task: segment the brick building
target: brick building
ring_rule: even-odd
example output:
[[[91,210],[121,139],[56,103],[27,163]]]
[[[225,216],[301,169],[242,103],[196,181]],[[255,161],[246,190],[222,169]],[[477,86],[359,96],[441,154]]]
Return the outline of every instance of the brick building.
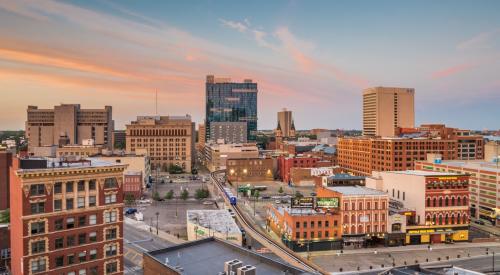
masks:
[[[12,153],[5,151],[0,150],[0,205],[0,211],[4,210],[9,208],[9,169],[12,163]]]
[[[410,170],[414,169],[414,162],[420,160],[425,160],[428,153],[441,154],[443,159],[456,159],[458,155],[458,143],[456,139],[426,138],[395,138],[345,137],[338,139],[337,149],[339,165],[358,175],[371,175],[371,171],[397,171]]]
[[[291,179],[290,175],[290,171],[292,167],[310,168],[317,167],[322,167],[329,166],[330,163],[320,164],[321,159],[314,157],[305,156],[289,157],[280,156],[278,159],[278,170],[279,176],[282,181],[286,183],[290,183]]]
[[[36,273],[51,274],[123,274],[123,207],[122,198],[123,172],[126,166],[92,160],[73,162],[62,162],[39,158],[23,159],[16,158],[10,171],[11,181],[11,236],[12,274],[32,274]]]
[[[129,171],[124,173],[123,180],[123,191],[124,199],[126,199],[128,195],[132,195],[132,197],[136,200],[141,198],[143,191],[143,177],[142,172]]]
[[[270,181],[274,180],[275,171],[274,164],[274,159],[270,158],[240,158],[236,159],[232,158],[232,159],[227,160],[227,177],[230,182],[251,182],[266,181]]]

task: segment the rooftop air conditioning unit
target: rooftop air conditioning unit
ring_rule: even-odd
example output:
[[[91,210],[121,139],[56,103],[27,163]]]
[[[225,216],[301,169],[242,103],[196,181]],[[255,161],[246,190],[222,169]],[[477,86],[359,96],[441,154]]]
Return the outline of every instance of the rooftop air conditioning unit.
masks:
[[[249,265],[245,265],[237,269],[237,275],[256,275],[256,267],[254,266]]]
[[[238,260],[239,259],[235,259],[230,261],[225,262],[224,267],[224,271],[225,271],[227,275],[236,275],[237,269],[243,265],[242,261]]]

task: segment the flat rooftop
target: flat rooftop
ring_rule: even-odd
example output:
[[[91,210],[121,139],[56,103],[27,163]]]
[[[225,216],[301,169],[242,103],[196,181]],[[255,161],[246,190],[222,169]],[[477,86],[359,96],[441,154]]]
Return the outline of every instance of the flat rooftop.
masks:
[[[322,213],[324,212],[319,211],[314,210],[316,209],[308,208],[298,208],[284,207],[280,206],[276,208],[278,212],[282,215],[284,215],[284,212],[286,212],[291,215],[297,216],[314,215]]]
[[[345,196],[361,196],[380,195],[387,195],[387,193],[375,189],[369,188],[362,186],[334,186],[330,187],[325,187],[327,188],[342,194]]]
[[[95,158],[88,158],[79,160],[71,161],[65,161],[60,158],[53,158],[33,157],[28,158],[20,159],[20,168],[18,171],[22,172],[23,171],[44,170],[49,169],[53,170],[75,168],[89,168],[102,167],[123,166],[127,164],[119,164]]]
[[[366,178],[367,177],[361,176],[354,176],[349,174],[343,173],[339,173],[341,174],[336,174],[329,176],[328,175],[328,179],[339,180],[362,180]]]
[[[189,222],[200,225],[200,226],[214,230],[218,232],[233,234],[237,234],[241,232],[238,226],[227,210],[187,210],[187,218]]]
[[[389,171],[385,173],[403,174],[406,175],[425,176],[456,176],[456,174],[455,173],[445,172],[430,171],[412,170],[407,170],[403,171]]]
[[[488,171],[493,172],[500,173],[500,163],[496,163],[491,161],[477,160],[466,161],[456,160],[443,160],[440,164],[440,165],[444,165],[458,167],[462,168],[475,169]]]
[[[180,274],[190,275],[207,274],[218,274],[224,271],[224,263],[236,259],[242,261],[244,265],[251,265],[256,267],[256,274],[261,275],[269,275],[282,274],[286,271],[290,274],[311,274],[287,264],[282,263],[254,252],[228,242],[214,238],[207,238],[145,253],[145,255],[151,257],[169,268],[178,270]]]

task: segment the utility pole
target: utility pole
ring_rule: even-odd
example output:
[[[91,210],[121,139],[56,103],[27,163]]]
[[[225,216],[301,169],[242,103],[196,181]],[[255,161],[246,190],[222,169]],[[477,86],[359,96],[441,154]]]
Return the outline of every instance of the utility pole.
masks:
[[[156,233],[158,236],[159,232],[159,212],[156,212],[156,219],[157,217],[156,226]]]
[[[492,251],[492,268],[494,274],[495,272],[495,253],[496,252]]]

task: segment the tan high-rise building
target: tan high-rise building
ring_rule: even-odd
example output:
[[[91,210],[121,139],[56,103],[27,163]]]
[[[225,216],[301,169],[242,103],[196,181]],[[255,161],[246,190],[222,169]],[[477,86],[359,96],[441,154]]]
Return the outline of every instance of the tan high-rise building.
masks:
[[[388,137],[396,135],[396,128],[413,128],[415,123],[414,114],[414,89],[410,88],[376,87],[363,90],[363,135],[370,136],[377,136]]]
[[[199,151],[203,150],[206,140],[206,127],[204,123],[198,125],[198,141],[196,145],[197,150]]]
[[[147,116],[139,117],[126,126],[126,149],[127,153],[135,153],[139,151],[146,151],[150,158],[152,170],[159,167],[163,170],[167,170],[170,165],[176,165],[183,168],[186,171],[191,171],[194,159],[195,133],[195,125],[191,120],[190,115],[184,116]]]
[[[285,138],[290,137],[295,137],[295,128],[292,116],[292,111],[288,110],[284,107],[283,110],[277,113],[278,125],[276,131],[281,131],[281,137]]]
[[[112,119],[112,106],[107,106],[103,109],[81,109],[79,104],[63,104],[50,109],[40,109],[36,106],[28,106],[27,113],[27,119],[25,127],[30,153],[34,147],[59,145],[61,140],[65,140],[64,145],[81,145],[83,140],[93,139],[96,145],[101,145],[110,149],[113,145],[112,138],[113,140],[114,122]]]

